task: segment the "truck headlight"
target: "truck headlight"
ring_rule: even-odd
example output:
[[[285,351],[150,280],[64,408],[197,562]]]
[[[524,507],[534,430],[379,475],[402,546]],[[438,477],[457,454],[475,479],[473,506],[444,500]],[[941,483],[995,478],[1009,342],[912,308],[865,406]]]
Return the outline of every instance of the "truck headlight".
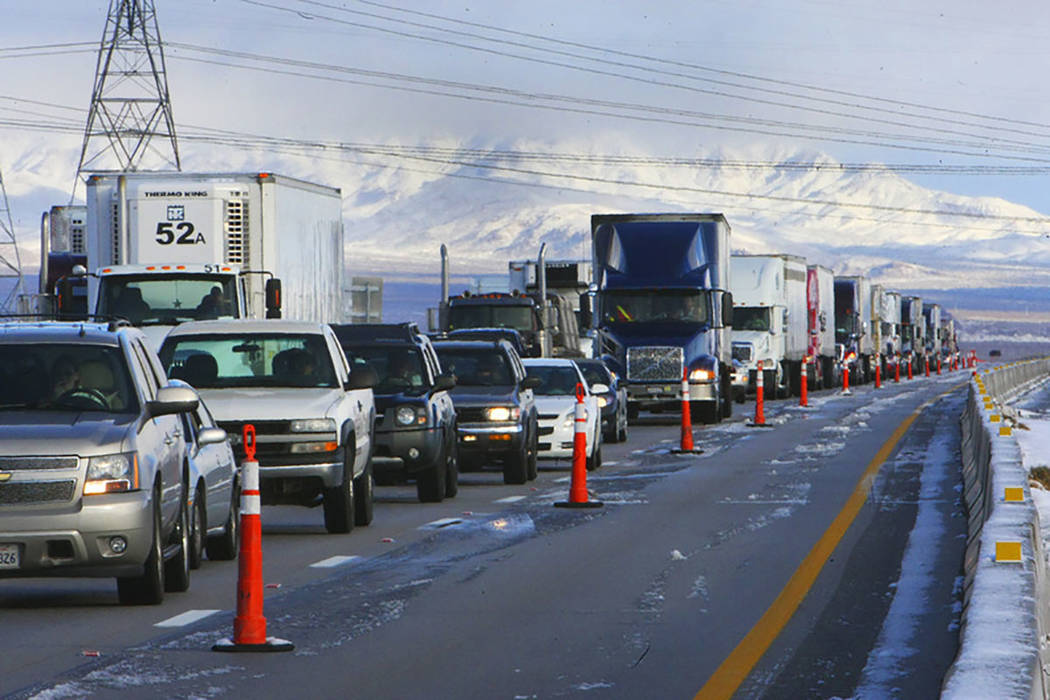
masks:
[[[303,432],[307,433],[336,432],[336,427],[335,420],[330,418],[319,418],[317,419],[299,419],[291,421],[289,430],[296,433]]]
[[[702,382],[713,381],[715,377],[715,374],[713,370],[703,369],[695,369],[689,372],[689,382]]]
[[[516,421],[520,416],[520,408],[514,407],[497,406],[484,409],[484,417],[489,421],[501,422],[512,421]]]
[[[132,452],[98,456],[89,458],[86,477],[83,491],[85,496],[134,490],[139,489],[139,478],[137,460],[137,453]]]
[[[395,420],[398,425],[405,426],[410,426],[414,424],[425,425],[427,421],[427,416],[425,412],[421,407],[411,406],[401,406],[396,409]]]

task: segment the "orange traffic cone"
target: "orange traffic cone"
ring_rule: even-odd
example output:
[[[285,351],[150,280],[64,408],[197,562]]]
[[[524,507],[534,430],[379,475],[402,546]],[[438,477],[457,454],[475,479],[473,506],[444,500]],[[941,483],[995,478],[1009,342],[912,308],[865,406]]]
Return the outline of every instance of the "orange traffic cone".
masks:
[[[263,614],[263,589],[261,539],[261,503],[259,485],[259,466],[255,458],[256,443],[254,425],[246,424],[243,430],[243,439],[245,458],[241,466],[242,476],[239,569],[236,613],[233,639],[222,639],[211,648],[216,651],[244,652],[248,651],[263,652],[291,651],[295,646],[286,640],[266,636],[266,620]]]
[[[603,503],[599,501],[590,501],[586,484],[586,429],[587,421],[584,403],[584,390],[582,384],[578,383],[576,389],[577,402],[574,409],[574,428],[573,459],[569,498],[568,502],[556,502],[554,506],[565,508],[593,508],[602,507]]]
[[[808,372],[809,356],[805,354],[802,363],[800,382],[800,399],[799,403],[800,407],[808,407]]]
[[[699,454],[704,450],[695,448],[692,431],[690,404],[690,397],[688,377],[688,370],[683,368],[683,374],[681,382],[681,433],[680,448],[671,450],[674,454],[687,453]]]
[[[765,421],[764,410],[764,380],[763,361],[757,362],[756,377],[756,403],[754,420],[746,424],[751,427],[773,427],[767,425]]]

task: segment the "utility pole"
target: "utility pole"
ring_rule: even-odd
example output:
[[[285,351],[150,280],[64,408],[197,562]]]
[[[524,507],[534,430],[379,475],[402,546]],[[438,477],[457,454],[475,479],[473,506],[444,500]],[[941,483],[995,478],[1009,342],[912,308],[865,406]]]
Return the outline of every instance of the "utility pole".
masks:
[[[162,42],[157,21],[154,0],[110,0],[109,11],[98,54],[93,92],[73,194],[82,177],[92,172],[110,172],[133,171],[140,169],[181,170]]]
[[[23,290],[23,278],[20,260],[20,256],[15,238],[13,224],[3,180],[2,172],[0,172],[0,312],[14,312],[14,303]],[[16,280],[10,290],[5,291],[10,279]]]

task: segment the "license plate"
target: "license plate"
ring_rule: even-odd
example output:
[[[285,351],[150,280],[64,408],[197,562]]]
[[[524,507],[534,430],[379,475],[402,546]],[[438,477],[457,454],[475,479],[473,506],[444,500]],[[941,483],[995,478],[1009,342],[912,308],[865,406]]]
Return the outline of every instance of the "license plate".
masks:
[[[659,394],[663,392],[664,388],[659,386],[650,386],[646,389],[649,394]]]
[[[0,544],[0,569],[16,569],[20,567],[20,550],[18,544]]]

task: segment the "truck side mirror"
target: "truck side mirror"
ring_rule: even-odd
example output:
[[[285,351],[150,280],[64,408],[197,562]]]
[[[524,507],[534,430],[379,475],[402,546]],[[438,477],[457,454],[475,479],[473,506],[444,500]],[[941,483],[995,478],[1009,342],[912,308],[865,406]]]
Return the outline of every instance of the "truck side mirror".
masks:
[[[733,315],[733,294],[727,291],[723,293],[722,302],[722,325],[725,327],[732,327]]]
[[[281,318],[281,280],[273,277],[266,280],[265,291],[266,318],[271,319]]]
[[[591,294],[587,293],[579,294],[579,324],[581,329],[589,329],[592,325],[593,316],[591,298]]]
[[[75,309],[74,294],[74,278],[70,276],[63,276],[58,281],[56,285],[57,295],[55,309],[56,317],[60,319],[66,318],[70,318]]]

